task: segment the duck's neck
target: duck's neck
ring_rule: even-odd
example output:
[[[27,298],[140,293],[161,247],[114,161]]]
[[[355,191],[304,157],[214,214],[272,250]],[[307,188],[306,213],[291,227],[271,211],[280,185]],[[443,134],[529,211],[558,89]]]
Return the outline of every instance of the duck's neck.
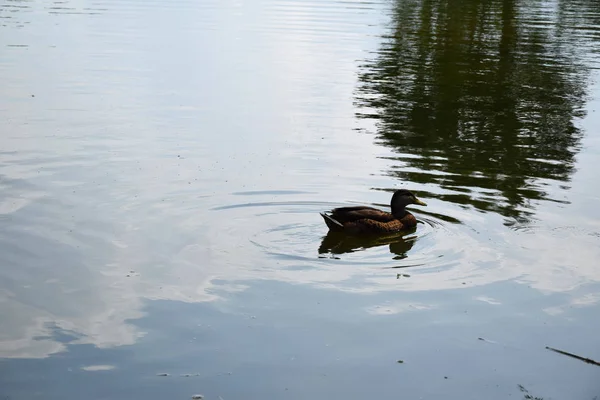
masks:
[[[407,214],[411,214],[403,207],[392,207],[392,215],[396,218],[400,219],[407,215]]]

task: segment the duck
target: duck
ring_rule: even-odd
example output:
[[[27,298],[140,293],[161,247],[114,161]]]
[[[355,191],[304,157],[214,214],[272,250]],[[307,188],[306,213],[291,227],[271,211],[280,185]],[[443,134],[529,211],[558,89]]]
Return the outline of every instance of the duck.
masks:
[[[404,208],[408,205],[413,204],[424,206],[428,205],[419,199],[410,191],[406,189],[401,189],[394,192],[390,202],[391,208],[391,213],[367,206],[355,206],[335,208],[328,213],[324,212],[320,213],[330,231],[341,232],[352,234],[363,234],[396,233],[416,227],[417,221],[413,214],[412,214]]]

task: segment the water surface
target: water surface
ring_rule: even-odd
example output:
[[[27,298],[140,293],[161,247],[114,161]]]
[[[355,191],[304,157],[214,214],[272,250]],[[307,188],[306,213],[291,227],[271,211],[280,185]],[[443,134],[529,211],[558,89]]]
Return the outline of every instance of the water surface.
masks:
[[[0,399],[190,398],[199,393],[208,399],[261,398],[405,398],[504,399],[508,398],[589,399],[599,395],[598,367],[544,349],[547,345],[599,361],[600,223],[596,170],[600,153],[598,63],[600,14],[595,1],[384,1],[378,2],[257,0],[249,2],[0,1],[0,357]],[[411,208],[421,224],[403,237],[362,240],[328,234],[319,212],[341,205],[370,204],[386,208],[393,190],[410,188],[429,205]]]

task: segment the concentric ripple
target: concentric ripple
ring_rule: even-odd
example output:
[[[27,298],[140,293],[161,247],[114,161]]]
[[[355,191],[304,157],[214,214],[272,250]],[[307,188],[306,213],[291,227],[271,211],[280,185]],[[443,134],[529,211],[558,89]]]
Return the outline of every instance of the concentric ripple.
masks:
[[[349,274],[355,275],[358,270],[363,275],[383,274],[387,276],[405,276],[416,272],[431,273],[456,269],[454,276],[466,278],[474,273],[474,263],[483,262],[499,258],[494,253],[481,250],[477,243],[481,238],[477,230],[448,215],[428,213],[415,209],[411,210],[418,220],[417,228],[401,234],[363,238],[328,231],[319,213],[332,208],[351,204],[306,200],[260,201],[226,205],[213,208],[216,213],[227,212],[229,217],[223,229],[238,237],[244,236],[258,254],[252,258],[258,260],[273,260],[274,268],[286,270],[297,270],[332,269],[346,268]]]

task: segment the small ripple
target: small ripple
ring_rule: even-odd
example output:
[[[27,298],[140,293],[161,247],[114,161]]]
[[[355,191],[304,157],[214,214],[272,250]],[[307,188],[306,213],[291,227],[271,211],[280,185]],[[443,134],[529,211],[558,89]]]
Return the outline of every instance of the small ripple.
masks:
[[[373,237],[358,237],[333,232],[329,232],[318,213],[339,206],[346,206],[355,203],[340,203],[304,200],[306,201],[286,201],[256,202],[226,205],[212,208],[213,211],[230,211],[228,220],[252,219],[255,229],[248,233],[248,240],[262,255],[259,260],[266,256],[282,262],[286,270],[302,270],[313,269],[320,265],[320,268],[363,267],[372,273],[377,270],[383,271],[391,269],[421,267],[427,273],[442,269],[458,268],[465,257],[471,257],[472,253],[463,251],[464,246],[477,247],[477,241],[467,233],[477,234],[475,229],[466,225],[454,217],[433,212],[413,211],[418,221],[417,229],[391,235],[384,235]],[[252,209],[260,209],[262,211],[247,213]],[[224,227],[225,230],[236,230],[232,227]],[[277,217],[285,213],[285,218]]]
[[[305,194],[309,194],[314,192],[299,191],[295,190],[268,190],[266,191],[245,191],[235,192],[231,194],[234,195],[239,195],[244,196],[253,195],[286,195]]]
[[[256,207],[275,206],[292,206],[315,205],[325,206],[337,204],[339,203],[333,203],[318,201],[306,201],[294,202],[290,201],[288,202],[284,201],[282,202],[252,202],[239,204],[235,204],[223,206],[218,206],[211,209],[214,210],[224,210],[240,208]]]

